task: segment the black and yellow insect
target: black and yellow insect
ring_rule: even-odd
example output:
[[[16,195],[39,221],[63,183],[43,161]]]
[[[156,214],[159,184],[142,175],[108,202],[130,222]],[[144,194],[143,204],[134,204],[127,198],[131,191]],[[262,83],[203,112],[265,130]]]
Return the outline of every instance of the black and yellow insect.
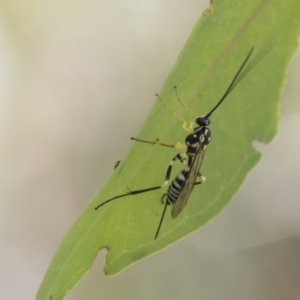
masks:
[[[242,73],[254,49],[253,47],[252,47],[237,72],[226,91],[219,101],[208,114],[201,117],[196,117],[194,121],[197,125],[194,129],[190,129],[191,133],[187,135],[185,141],[186,149],[186,153],[178,153],[171,161],[167,169],[165,179],[162,185],[137,190],[133,190],[123,194],[115,196],[107,200],[95,207],[95,211],[106,204],[119,198],[148,192],[160,189],[168,185],[170,178],[174,162],[178,160],[185,164],[183,168],[170,184],[166,193],[162,195],[162,199],[166,198],[165,204],[159,224],[154,238],[157,239],[165,214],[168,205],[172,205],[172,210],[171,215],[174,220],[177,217],[186,205],[195,185],[201,184],[205,181],[205,177],[200,172],[201,165],[203,161],[206,149],[211,139],[211,130],[206,126],[209,126],[211,122],[210,118],[212,114],[227,97],[237,84],[252,68],[248,68],[247,72]],[[134,138],[131,139],[135,141],[159,145],[177,148],[176,145],[165,144],[157,140],[153,142]],[[178,100],[185,108],[189,110],[179,99],[176,87],[175,86],[176,95]],[[167,108],[159,96],[157,95],[158,98],[163,104]]]

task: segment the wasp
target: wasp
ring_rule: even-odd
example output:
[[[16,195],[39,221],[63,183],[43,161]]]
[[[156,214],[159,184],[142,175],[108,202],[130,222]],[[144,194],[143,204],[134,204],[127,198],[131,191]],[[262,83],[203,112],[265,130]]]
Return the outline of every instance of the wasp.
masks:
[[[248,53],[222,97],[212,109],[205,115],[200,117],[196,117],[192,124],[196,123],[196,127],[191,130],[192,132],[186,136],[185,140],[186,152],[177,154],[171,161],[169,164],[164,181],[162,185],[136,190],[130,190],[129,192],[115,196],[107,200],[95,207],[96,210],[112,201],[128,196],[136,195],[160,189],[169,186],[167,192],[162,195],[162,202],[165,198],[165,203],[158,227],[156,231],[154,239],[156,240],[159,234],[164,218],[166,210],[168,206],[172,206],[171,216],[174,219],[180,214],[186,205],[191,194],[195,186],[203,183],[206,179],[200,172],[201,167],[207,147],[211,140],[211,131],[208,127],[211,122],[211,116],[213,113],[222,103],[228,96],[239,82],[246,74],[241,74],[253,52],[254,48],[253,46]],[[169,183],[173,165],[177,159],[185,165],[170,184]],[[176,145],[165,144],[157,140],[153,142],[134,138],[130,138],[133,140],[146,143],[159,145],[176,148]],[[179,98],[176,87],[175,86],[176,95],[181,104],[186,108]],[[158,94],[157,95],[158,99],[162,102],[164,106],[168,109]]]

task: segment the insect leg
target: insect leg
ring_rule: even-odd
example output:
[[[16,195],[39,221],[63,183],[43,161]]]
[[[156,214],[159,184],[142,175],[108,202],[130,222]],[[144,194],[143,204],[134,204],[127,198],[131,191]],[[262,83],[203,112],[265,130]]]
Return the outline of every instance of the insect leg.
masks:
[[[196,113],[191,109],[184,104],[181,100],[178,93],[177,86],[174,86],[174,90],[175,90],[176,97],[178,101],[182,106],[183,108],[189,112],[194,115],[195,119],[196,118],[198,117]],[[193,132],[194,121],[190,122],[190,123],[188,127],[187,126],[187,122],[184,122],[182,126],[184,130],[188,131],[189,132]]]
[[[140,194],[151,191],[163,188],[164,187],[168,184],[172,169],[172,167],[174,163],[176,160],[181,160],[179,161],[184,162],[186,158],[186,154],[184,153],[179,153],[172,159],[169,165],[167,170],[165,179],[163,184],[159,186],[156,186],[144,189],[136,190],[129,191],[128,193],[122,194],[109,199],[95,207],[95,210],[99,209],[102,206],[114,200],[127,196],[133,195]]]
[[[196,117],[197,117],[197,114],[191,109],[184,104],[181,100],[178,94],[177,86],[174,86],[174,90],[175,90],[176,97],[179,103],[181,104],[184,109],[188,111]]]
[[[194,185],[198,185],[205,182],[206,180],[206,179],[199,171],[197,176],[200,178],[200,181],[194,183]]]
[[[132,137],[131,136],[131,140],[133,140],[138,142],[149,143],[147,144],[158,145],[173,148],[182,149],[186,149],[186,145],[179,142],[173,142],[175,143],[169,142],[171,143],[165,142],[160,142],[158,138],[154,141],[149,141],[136,138]]]
[[[186,131],[190,132],[194,132],[193,131],[191,128],[191,126],[188,127],[187,125],[188,123],[183,117],[176,113],[171,110],[162,99],[159,95],[160,94],[156,94],[157,98],[168,111],[172,113],[173,116],[183,122],[182,128]],[[184,105],[180,100],[178,101],[182,104],[180,105]]]
[[[155,240],[156,240],[160,230],[165,214],[168,203],[167,201],[166,201],[163,212],[161,217],[160,222],[157,229],[155,236]],[[165,193],[162,197],[161,199],[163,203],[165,197],[166,197],[167,194]]]

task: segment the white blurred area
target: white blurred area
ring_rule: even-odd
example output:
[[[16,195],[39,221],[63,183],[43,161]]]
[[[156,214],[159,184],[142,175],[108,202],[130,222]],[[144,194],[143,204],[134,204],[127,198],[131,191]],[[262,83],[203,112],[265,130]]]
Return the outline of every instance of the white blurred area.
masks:
[[[0,3],[0,143],[1,147],[0,248],[0,300],[33,299],[49,264],[60,242],[73,223],[113,171],[114,163],[122,158],[131,143],[128,137],[137,135],[155,100],[154,94],[160,90],[193,26],[201,13],[210,4],[205,0],[171,1],[143,0],[139,1],[20,1],[11,0]],[[300,51],[296,52],[288,71],[288,78],[282,101],[279,134],[270,145],[254,144],[263,154],[261,162],[250,174],[245,184],[228,208],[205,227],[186,239],[153,256],[143,260],[115,277],[106,277],[102,270],[105,259],[105,250],[99,254],[92,269],[66,299],[70,300],[89,299],[125,300],[180,299],[265,300],[300,300],[300,183],[300,100]]]

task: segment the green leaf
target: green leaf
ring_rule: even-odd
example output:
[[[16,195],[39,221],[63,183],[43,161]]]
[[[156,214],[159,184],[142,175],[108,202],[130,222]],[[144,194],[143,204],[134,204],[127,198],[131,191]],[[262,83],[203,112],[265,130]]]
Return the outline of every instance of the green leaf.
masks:
[[[194,116],[183,108],[177,100],[174,90],[175,84],[182,101],[199,115],[204,115],[214,107],[227,88],[251,47],[255,47],[254,54],[275,44],[265,52],[266,56],[248,73],[225,101],[212,115],[212,140],[207,150],[201,171],[207,179],[206,183],[195,188],[185,209],[176,219],[172,221],[168,207],[158,240],[153,240],[163,209],[160,198],[166,189],[120,199],[112,202],[95,211],[94,207],[113,196],[125,193],[130,189],[141,189],[162,184],[170,161],[180,150],[135,142],[110,179],[72,227],[61,244],[45,276],[36,299],[62,299],[78,282],[91,267],[98,251],[104,248],[108,249],[105,272],[110,275],[115,274],[137,261],[162,249],[196,230],[218,214],[230,201],[245,179],[248,173],[259,160],[260,155],[252,146],[253,139],[268,142],[275,136],[278,119],[278,103],[288,63],[297,45],[300,23],[300,8],[298,0],[263,0],[259,1],[215,0],[209,11],[206,11],[195,26],[174,67],[166,81],[160,95],[169,108],[188,121],[192,121]],[[141,139],[179,142],[183,143],[187,132],[182,129],[180,121],[169,112],[157,100],[139,135]],[[174,165],[173,179],[183,165]]]

